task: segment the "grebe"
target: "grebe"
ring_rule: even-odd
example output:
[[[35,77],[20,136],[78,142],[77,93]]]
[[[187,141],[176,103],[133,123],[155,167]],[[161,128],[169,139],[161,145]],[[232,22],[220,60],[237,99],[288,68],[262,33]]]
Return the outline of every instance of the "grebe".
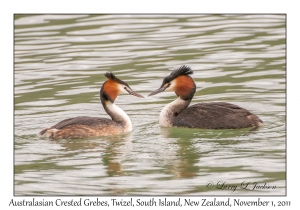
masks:
[[[263,125],[263,121],[258,118],[258,117],[247,110],[236,105],[224,102],[199,103],[189,106],[196,90],[196,86],[194,80],[189,75],[193,73],[192,69],[185,65],[173,70],[169,76],[165,77],[159,89],[149,94],[151,96],[164,91],[174,91],[178,97],[178,98],[163,108],[160,114],[159,121],[160,126],[165,127],[185,127],[192,128],[215,129],[232,129],[241,128],[258,127]]]
[[[106,112],[112,119],[93,117],[80,116],[80,117],[71,118],[64,120],[49,128],[43,129],[40,133],[40,135],[53,139],[67,139],[71,138],[73,139],[94,137],[97,136],[102,136],[113,135],[122,133],[132,131],[132,124],[130,119],[124,111],[114,104],[114,102],[117,97],[119,93],[128,93],[138,97],[145,98],[132,90],[127,83],[117,78],[114,74],[108,72],[104,75],[109,79],[104,82],[100,91],[100,99],[103,106]]]

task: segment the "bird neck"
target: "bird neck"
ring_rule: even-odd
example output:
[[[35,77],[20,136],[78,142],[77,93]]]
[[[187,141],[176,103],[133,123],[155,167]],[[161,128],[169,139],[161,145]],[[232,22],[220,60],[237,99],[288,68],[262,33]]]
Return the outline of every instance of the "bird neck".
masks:
[[[177,99],[170,103],[165,106],[160,113],[159,124],[164,127],[171,127],[175,119],[180,112],[188,107],[189,103],[190,105],[191,100],[184,100],[180,98],[182,97],[178,97]]]
[[[121,125],[127,131],[131,131],[132,129],[132,124],[130,119],[128,115],[120,108],[114,103],[107,99],[105,95],[101,94],[100,95],[101,102],[106,112],[111,118],[113,121]]]

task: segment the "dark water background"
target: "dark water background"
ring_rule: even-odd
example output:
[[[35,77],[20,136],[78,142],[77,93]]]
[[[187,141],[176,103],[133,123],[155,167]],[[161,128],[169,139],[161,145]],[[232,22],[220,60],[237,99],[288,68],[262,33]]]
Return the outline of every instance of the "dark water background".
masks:
[[[285,15],[15,15],[15,70],[14,75],[15,89],[14,104],[15,112],[14,171],[15,195],[214,195],[284,195],[286,174],[286,141],[286,103],[285,99],[286,85],[286,56]],[[237,130],[205,130],[174,128],[160,128],[158,124],[158,116],[164,105],[175,99],[175,93],[166,93],[143,99],[125,95],[120,95],[115,103],[128,114],[135,130],[129,134],[83,140],[64,140],[52,141],[40,138],[36,135],[42,128],[50,126],[66,118],[77,116],[92,116],[107,117],[99,100],[99,90],[105,79],[103,75],[106,71],[111,71],[124,80],[135,90],[145,96],[160,86],[163,78],[174,68],[184,64],[191,66],[194,71],[193,77],[197,85],[197,91],[192,103],[219,101],[224,101],[236,104],[246,108],[258,115],[266,125],[258,131],[251,132],[247,129]],[[261,185],[277,187],[273,189],[247,190],[240,188],[242,183],[250,182],[249,189],[256,182]],[[218,189],[217,184],[225,186],[238,186],[234,192],[230,189]],[[208,183],[213,183],[214,187],[207,187]]]

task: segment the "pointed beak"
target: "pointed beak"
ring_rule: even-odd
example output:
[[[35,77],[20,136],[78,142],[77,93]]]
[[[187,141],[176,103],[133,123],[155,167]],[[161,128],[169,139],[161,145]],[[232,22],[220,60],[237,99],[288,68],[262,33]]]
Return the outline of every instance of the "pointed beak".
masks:
[[[143,98],[145,97],[135,92],[130,88],[126,88],[126,91],[131,95],[133,95],[137,97]]]
[[[148,96],[151,96],[159,93],[164,91],[166,88],[167,87],[162,87],[158,89],[149,94]]]

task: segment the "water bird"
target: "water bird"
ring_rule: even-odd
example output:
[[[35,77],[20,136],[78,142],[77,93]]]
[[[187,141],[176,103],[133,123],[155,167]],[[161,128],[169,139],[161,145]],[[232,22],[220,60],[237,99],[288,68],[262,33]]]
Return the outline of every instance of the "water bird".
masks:
[[[118,95],[121,93],[129,94],[138,97],[144,98],[143,96],[135,92],[131,89],[127,83],[117,78],[113,73],[107,72],[104,76],[109,79],[104,82],[101,88],[100,93],[100,99],[105,111],[112,119],[82,116],[66,119],[60,122],[49,128],[43,129],[39,134],[45,137],[52,139],[78,139],[94,137],[99,136],[104,136],[120,134],[126,132],[132,131],[132,125],[131,121],[129,117],[122,109],[115,105],[115,101]]]
[[[199,103],[189,106],[192,100],[196,90],[196,86],[194,81],[190,75],[193,74],[193,70],[189,67],[184,65],[173,70],[170,74],[171,75],[164,77],[161,87],[148,95],[151,96],[164,91],[174,91],[178,98],[164,107],[160,113],[159,120],[160,127],[184,127],[191,128],[214,129],[222,129],[253,128],[257,128],[263,125],[263,121],[259,119],[256,115],[241,107],[227,102],[219,102]]]

